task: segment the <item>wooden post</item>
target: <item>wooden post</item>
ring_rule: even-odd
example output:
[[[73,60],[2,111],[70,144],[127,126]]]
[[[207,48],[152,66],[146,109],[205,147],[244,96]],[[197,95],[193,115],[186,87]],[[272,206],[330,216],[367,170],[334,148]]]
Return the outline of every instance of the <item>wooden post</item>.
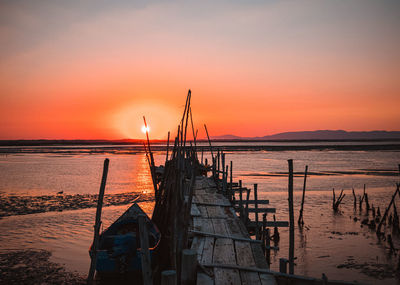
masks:
[[[243,202],[242,187],[242,180],[239,180],[239,197],[240,201],[239,199],[240,218],[244,219],[243,218]]]
[[[352,188],[352,192],[354,200],[354,209],[356,209],[357,200],[356,197],[355,193],[354,188]]]
[[[308,169],[308,165],[306,165],[305,168],[304,180],[303,187],[303,191],[302,198],[301,207],[299,215],[298,222],[299,225],[303,225],[304,224],[303,217],[303,210],[305,197],[306,181]]]
[[[279,261],[279,272],[284,273],[286,274],[287,272],[287,264],[288,260],[284,258],[280,258]]]
[[[141,260],[142,270],[143,284],[146,285],[153,285],[152,278],[151,264],[149,248],[148,233],[146,221],[146,216],[142,214],[138,216],[139,228],[140,239],[141,253]]]
[[[228,188],[228,173],[229,167],[230,166],[226,165],[224,184],[224,188],[223,192],[225,196],[229,198],[228,191],[229,193]]]
[[[233,162],[231,160],[230,163],[230,201],[234,201],[235,199],[234,200],[233,184],[233,169],[232,171],[233,166]]]
[[[206,124],[204,124],[204,125],[206,132],[210,148],[211,155],[212,157],[212,161],[214,158],[214,157],[211,143],[207,128]]]
[[[201,151],[201,163],[203,166],[203,153],[204,151],[202,146]]]
[[[218,148],[217,157],[217,180],[218,184],[217,185],[219,189],[219,185],[220,169],[220,151]]]
[[[289,204],[289,224],[290,228],[289,235],[289,274],[294,274],[294,223],[293,202],[293,160],[289,158],[288,162],[289,168],[289,177],[288,186],[289,196],[288,200]]]
[[[98,199],[96,214],[94,229],[94,235],[93,244],[90,251],[91,262],[87,280],[87,284],[92,284],[95,272],[96,267],[97,255],[97,251],[99,239],[101,222],[101,215],[104,195],[107,178],[108,172],[109,163],[109,159],[107,157],[104,161],[102,178],[99,192]]]
[[[258,197],[257,192],[258,185],[256,184],[254,184],[254,191],[253,196],[254,194],[255,213],[256,229],[256,239],[260,239],[259,227],[258,210]]]
[[[226,174],[227,174],[225,170],[225,155],[222,151],[221,155],[222,173],[222,192],[224,196],[226,192],[226,184],[225,186]]]
[[[197,280],[197,252],[194,250],[188,249],[184,249],[182,252],[182,260],[181,267],[182,265],[181,274],[181,285],[195,285]]]
[[[176,271],[174,270],[166,270],[161,273],[161,285],[177,285]]]
[[[168,162],[169,148],[170,134],[170,132],[168,132],[167,146],[166,155],[166,159],[164,167],[165,165],[166,167],[167,160]]]
[[[270,241],[271,241],[270,233],[270,229],[268,228],[266,228],[266,260],[269,266],[271,264],[271,260],[270,255],[271,245]]]
[[[265,256],[266,254],[266,213],[263,213],[262,218],[263,216],[262,225],[262,231],[261,235],[262,245],[262,249]]]
[[[247,189],[246,202],[245,210],[246,224],[249,219],[249,214],[248,207],[249,203],[250,189]]]

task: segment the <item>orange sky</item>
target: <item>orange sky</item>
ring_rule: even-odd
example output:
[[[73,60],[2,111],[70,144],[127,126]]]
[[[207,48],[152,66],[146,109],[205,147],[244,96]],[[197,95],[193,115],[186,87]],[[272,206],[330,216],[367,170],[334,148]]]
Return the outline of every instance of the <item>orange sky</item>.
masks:
[[[207,124],[211,135],[233,134],[243,136],[261,136],[281,132],[325,129],[368,130],[399,130],[400,84],[399,76],[400,62],[400,11],[398,1],[255,1],[250,4],[246,1],[166,1],[87,1],[83,3],[68,1],[58,3],[48,1],[1,1],[0,7],[0,139],[104,139],[141,138],[142,115],[145,115],[151,128],[151,138],[165,138],[168,130],[175,131],[184,106],[187,89],[192,89],[193,116],[200,135],[204,136],[203,123]]]

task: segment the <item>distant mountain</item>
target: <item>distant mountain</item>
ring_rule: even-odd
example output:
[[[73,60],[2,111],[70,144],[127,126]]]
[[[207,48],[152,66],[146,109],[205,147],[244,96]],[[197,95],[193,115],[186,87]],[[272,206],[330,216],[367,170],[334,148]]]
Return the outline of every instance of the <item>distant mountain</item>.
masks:
[[[342,130],[319,130],[315,131],[289,132],[280,133],[261,137],[241,137],[233,135],[214,136],[210,139],[217,140],[370,140],[393,139],[400,139],[400,131],[373,131],[363,132],[353,131],[349,132]]]

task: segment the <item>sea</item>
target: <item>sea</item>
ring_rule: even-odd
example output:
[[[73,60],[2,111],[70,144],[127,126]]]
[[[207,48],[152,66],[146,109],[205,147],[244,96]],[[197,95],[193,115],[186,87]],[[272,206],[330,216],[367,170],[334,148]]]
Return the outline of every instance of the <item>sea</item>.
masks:
[[[294,160],[294,202],[295,222],[298,217],[302,196],[305,166],[308,165],[304,209],[304,227],[295,226],[295,274],[321,278],[323,273],[331,280],[355,281],[368,284],[400,284],[397,268],[400,251],[392,253],[386,238],[379,238],[363,221],[373,219],[371,210],[368,214],[364,205],[362,210],[354,207],[353,188],[358,200],[366,191],[371,206],[383,214],[396,190],[396,183],[400,183],[399,167],[400,159],[400,147],[392,149],[369,147],[378,144],[400,144],[396,142],[364,142],[365,148],[343,149],[336,146],[360,145],[360,142],[223,142],[213,144],[214,156],[218,148],[229,147],[225,153],[228,166],[232,160],[233,182],[242,181],[243,186],[252,190],[257,183],[259,199],[269,199],[269,207],[276,208],[276,220],[288,222],[288,159]],[[146,155],[139,146],[125,147],[113,145],[67,145],[54,147],[49,146],[23,147],[0,147],[0,202],[14,203],[14,207],[30,208],[26,201],[35,201],[35,197],[82,197],[95,197],[99,190],[104,161],[107,157],[110,161],[105,194],[111,196],[127,193],[136,199],[147,214],[151,217],[154,205],[152,183]],[[3,211],[0,220],[0,252],[25,249],[45,249],[52,253],[52,261],[63,264],[67,270],[77,272],[83,276],[87,275],[90,261],[88,251],[93,239],[93,230],[96,208],[89,205],[82,208],[81,204],[54,210],[49,206],[43,212]],[[271,251],[271,269],[279,271],[279,258],[288,258],[288,228],[280,228],[279,250]],[[130,203],[118,204],[102,208],[102,229],[106,228],[129,207]],[[332,210],[333,190],[337,197],[342,190],[345,195],[337,213]],[[164,164],[167,152],[156,148],[154,156],[157,165]],[[400,238],[386,226],[386,234],[392,234],[395,248],[400,249]],[[293,151],[291,147],[297,145],[314,146],[326,146]],[[198,154],[200,160],[211,160],[210,150]],[[394,199],[400,209],[400,195]],[[283,147],[268,151],[270,145]],[[234,148],[238,144],[247,148]],[[265,147],[252,149],[252,145]],[[267,219],[272,220],[272,214],[268,214]]]

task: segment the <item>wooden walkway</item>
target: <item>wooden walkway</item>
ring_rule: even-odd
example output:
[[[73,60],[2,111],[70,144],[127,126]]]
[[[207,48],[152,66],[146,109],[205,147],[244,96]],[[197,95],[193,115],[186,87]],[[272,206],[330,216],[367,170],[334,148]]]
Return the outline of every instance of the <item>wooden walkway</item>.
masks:
[[[225,265],[235,267],[247,267],[264,269],[268,269],[268,265],[266,261],[261,248],[261,244],[251,239],[244,225],[235,212],[228,199],[221,194],[217,193],[217,188],[212,178],[198,177],[195,184],[191,212],[191,231],[190,233],[193,237],[191,248],[196,251],[199,264],[203,265],[203,269],[199,269],[197,275],[197,284],[276,284],[276,280],[272,275],[246,270],[240,270],[236,268],[226,268],[218,267],[218,265]]]

